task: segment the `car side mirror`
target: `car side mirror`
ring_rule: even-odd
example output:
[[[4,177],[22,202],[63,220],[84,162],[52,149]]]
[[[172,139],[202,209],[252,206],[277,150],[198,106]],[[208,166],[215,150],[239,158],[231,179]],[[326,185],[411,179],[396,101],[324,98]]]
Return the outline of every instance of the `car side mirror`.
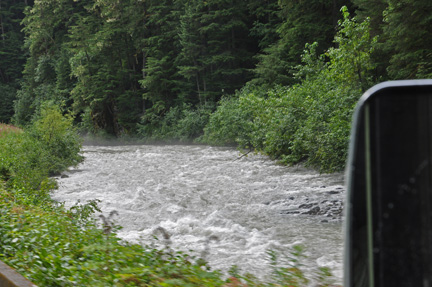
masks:
[[[345,238],[344,286],[432,286],[432,80],[411,80],[403,81],[385,82],[370,89],[361,98],[355,112],[351,136],[350,151],[347,167],[347,188]]]

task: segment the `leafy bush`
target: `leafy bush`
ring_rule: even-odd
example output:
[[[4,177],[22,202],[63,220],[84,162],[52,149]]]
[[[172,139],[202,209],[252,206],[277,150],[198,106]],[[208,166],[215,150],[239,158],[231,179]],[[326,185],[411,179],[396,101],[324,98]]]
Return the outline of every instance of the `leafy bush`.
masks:
[[[142,118],[139,130],[140,135],[149,140],[158,141],[171,141],[190,142],[202,135],[204,128],[208,122],[212,110],[212,106],[200,106],[195,108],[187,104],[182,104],[184,105],[171,107],[165,114],[156,107],[148,110]]]
[[[81,146],[81,141],[73,125],[73,119],[69,114],[63,115],[60,107],[49,102],[45,102],[42,106],[30,129],[32,138],[33,137],[43,144],[48,151],[50,164],[49,171],[52,175],[58,173],[70,166],[76,165],[83,159],[79,154]]]
[[[233,145],[238,144],[241,142],[243,146],[250,146],[250,134],[253,132],[251,124],[252,116],[248,111],[240,108],[240,101],[238,95],[237,96],[221,98],[217,110],[210,116],[208,124],[204,127],[204,134],[199,141],[210,144],[217,145]]]
[[[44,146],[26,133],[21,133],[17,134],[10,134],[0,138],[0,180],[6,181],[7,187],[11,188],[12,192],[16,194],[16,201],[31,203],[43,202],[49,199],[48,193],[50,188],[54,187],[54,182],[47,177],[50,164],[48,160],[48,153]]]
[[[361,24],[350,18],[347,9],[342,9],[344,18],[339,24],[340,29],[335,39],[338,47],[330,49],[323,55],[316,55],[317,43],[307,45],[302,59],[303,65],[296,68],[296,75],[302,83],[288,87],[278,87],[268,90],[248,87],[239,92],[236,97],[222,101],[215,112],[211,116],[202,138],[204,142],[212,144],[236,143],[240,148],[253,148],[287,164],[302,162],[326,172],[341,171],[344,167],[347,155],[351,119],[355,104],[365,88],[371,85],[370,71],[374,69],[370,56],[376,43],[376,38],[370,38],[368,18]]]
[[[59,107],[47,104],[42,109],[39,116],[34,120],[33,125],[28,128],[26,132],[18,132],[3,134],[0,138],[0,180],[4,181],[14,195],[15,200],[24,204],[38,204],[45,203],[50,201],[49,192],[57,185],[53,179],[48,178],[49,175],[60,172],[69,166],[78,164],[82,159],[79,153],[81,145],[79,137],[74,131],[71,118],[62,115]]]

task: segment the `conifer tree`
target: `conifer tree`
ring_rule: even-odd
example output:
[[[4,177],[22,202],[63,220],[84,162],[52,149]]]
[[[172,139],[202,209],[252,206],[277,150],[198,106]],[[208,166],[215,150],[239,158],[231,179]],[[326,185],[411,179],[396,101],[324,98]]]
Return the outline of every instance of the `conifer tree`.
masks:
[[[22,51],[22,47],[24,39],[21,29],[20,23],[24,16],[23,12],[28,3],[26,4],[27,1],[10,1],[0,0],[0,122],[9,122],[13,114],[13,103],[16,97],[16,93],[19,86],[19,82],[25,61],[26,54]]]
[[[224,92],[230,93],[239,88],[248,78],[248,64],[252,56],[250,48],[251,41],[247,38],[249,28],[246,17],[247,7],[243,1],[212,0],[207,2],[199,1],[186,1],[183,15],[180,19],[180,43],[182,49],[176,60],[179,66],[179,72],[187,81],[188,86],[192,88],[193,93],[192,98],[200,104],[217,101]]]
[[[282,20],[280,16],[281,10],[280,6],[278,4],[278,0],[258,0],[256,1],[250,0],[247,5],[249,10],[248,17],[250,22],[252,22],[252,25],[250,29],[250,36],[256,39],[258,45],[255,54],[261,51],[261,50],[270,46],[278,40],[278,34],[276,28],[281,24]]]
[[[142,76],[140,83],[144,90],[144,98],[156,113],[163,113],[168,108],[173,105],[179,91],[178,84],[179,78],[175,64],[175,58],[179,51],[179,46],[177,29],[179,21],[178,1],[168,0],[152,0],[147,2],[146,13],[144,26],[146,30],[141,45],[143,59]]]
[[[336,30],[337,22],[340,17],[339,10],[346,1],[338,0],[329,1],[317,0],[309,1],[295,0],[279,0],[281,8],[280,16],[283,20],[276,30],[279,36],[279,40],[265,49],[263,53],[258,56],[259,61],[255,70],[256,77],[254,81],[259,84],[277,84],[288,85],[294,83],[293,68],[300,63],[300,57],[303,52],[306,43],[319,42],[318,53],[322,52],[331,46]]]
[[[131,35],[134,31],[134,26],[129,23],[139,20],[137,16],[142,8],[133,0],[121,3],[117,1],[105,0],[97,1],[94,5],[86,7],[86,12],[70,30],[71,45],[73,56],[70,60],[72,64],[72,75],[76,77],[77,82],[72,91],[76,111],[83,112],[89,128],[94,131],[104,131],[110,134],[117,135],[133,131],[135,123],[138,122],[141,111],[141,93],[138,87],[138,77],[141,73],[137,68],[137,58],[138,50]]]
[[[15,110],[14,121],[18,124],[24,125],[31,119],[33,114],[40,106],[45,101],[52,101],[59,104],[64,103],[70,103],[70,97],[69,92],[72,88],[73,82],[67,80],[70,70],[68,62],[69,55],[68,48],[65,44],[69,27],[73,24],[75,19],[74,15],[82,9],[83,2],[75,3],[69,0],[54,0],[52,1],[36,1],[32,7],[26,11],[26,15],[22,22],[24,26],[23,30],[25,33],[25,46],[29,54],[26,62],[23,76],[24,80],[18,93],[18,98],[15,104]]]
[[[372,36],[379,36],[379,42],[376,48],[371,56],[373,60],[376,64],[376,68],[373,73],[375,78],[379,81],[383,81],[388,78],[387,73],[387,68],[389,64],[391,53],[387,48],[385,42],[386,42],[386,38],[383,32],[385,25],[384,18],[383,14],[387,6],[387,0],[353,0],[353,2],[356,6],[356,17],[361,20],[366,20],[368,17],[370,20],[370,31]]]
[[[384,29],[384,33],[386,38],[386,48],[391,54],[390,64],[388,68],[388,72],[391,78],[396,79],[428,78],[432,77],[432,37],[430,36],[432,33],[432,2],[428,0],[388,0],[388,6],[384,13],[386,25]]]
[[[370,27],[372,36],[381,35],[383,30],[384,23],[383,18],[383,13],[387,6],[387,0],[351,0],[357,6],[356,13],[357,17],[361,20],[365,20],[366,18],[370,18]]]

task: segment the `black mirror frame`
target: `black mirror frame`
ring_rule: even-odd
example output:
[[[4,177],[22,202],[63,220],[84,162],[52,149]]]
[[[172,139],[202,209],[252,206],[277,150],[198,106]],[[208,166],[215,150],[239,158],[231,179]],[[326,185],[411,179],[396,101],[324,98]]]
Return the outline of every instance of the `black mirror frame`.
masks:
[[[425,93],[426,91],[432,99],[432,79],[426,80],[409,80],[385,82],[377,85],[366,91],[360,99],[354,113],[346,172],[347,196],[345,206],[345,222],[344,231],[345,235],[344,260],[344,286],[379,286],[375,284],[374,269],[373,244],[372,211],[372,193],[371,184],[370,147],[366,146],[370,145],[369,133],[365,131],[369,125],[367,122],[369,118],[369,103],[373,102],[376,98],[385,94],[387,96],[393,92],[402,93],[412,91]],[[361,271],[354,263],[356,253],[365,252],[361,263],[365,266]],[[358,226],[360,221],[366,228],[360,233],[354,230],[354,225]],[[361,146],[363,143],[365,146],[363,151]],[[358,169],[365,169],[359,173]],[[360,174],[363,178],[356,178]],[[359,190],[366,193],[360,194]]]

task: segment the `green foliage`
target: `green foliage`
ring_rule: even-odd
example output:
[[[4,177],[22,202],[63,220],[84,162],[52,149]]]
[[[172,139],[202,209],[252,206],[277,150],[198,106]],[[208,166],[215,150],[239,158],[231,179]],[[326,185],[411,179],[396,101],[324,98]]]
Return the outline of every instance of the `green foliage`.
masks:
[[[30,92],[22,90],[18,90],[17,93],[17,99],[14,104],[14,114],[12,120],[16,125],[23,126],[29,123],[30,122],[35,110],[33,103],[34,101],[33,96]]]
[[[9,123],[13,115],[13,103],[16,98],[16,93],[19,86],[19,82],[25,61],[26,54],[21,49],[24,38],[24,35],[21,31],[20,20],[24,17],[23,12],[27,4],[27,1],[2,1],[0,4],[0,122],[4,122]]]
[[[77,14],[76,22],[72,24],[68,32],[70,40],[67,44],[70,55],[69,61],[72,76],[77,80],[71,91],[72,105],[75,113],[89,113],[92,124],[92,130],[97,131],[101,130],[109,134],[117,136],[130,133],[135,131],[135,125],[139,119],[139,115],[142,111],[142,92],[139,87],[138,54],[140,50],[137,46],[141,36],[141,30],[135,30],[141,24],[135,21],[142,21],[143,4],[136,1],[129,1],[118,7],[114,1],[88,1],[92,4],[83,7],[81,13]],[[136,34],[136,38],[132,38],[131,34]]]
[[[432,5],[431,1],[393,0],[356,0],[352,1],[358,6],[357,14],[364,19],[370,16],[371,20],[371,34],[380,36],[380,44],[374,54],[373,59],[378,66],[376,74],[376,78],[391,79],[407,79],[430,78],[432,69],[431,46],[430,34]]]
[[[179,82],[181,77],[177,72],[177,68],[175,64],[176,57],[180,51],[178,31],[180,13],[181,1],[166,0],[162,1],[154,0],[148,2],[147,13],[145,20],[146,35],[143,38],[141,47],[142,51],[143,64],[142,69],[142,77],[139,81],[144,90],[143,95],[148,104],[157,105],[163,104],[169,106],[173,105],[179,91]]]
[[[252,54],[250,50],[251,42],[248,37],[247,8],[244,1],[210,0],[212,1],[185,1],[184,11],[180,18],[180,27],[179,32],[181,51],[176,58],[178,65],[178,73],[186,79],[186,85],[191,88],[185,92],[184,98],[193,96],[191,100],[195,103],[198,101],[200,105],[216,102],[225,91],[231,93],[242,86],[250,76],[248,69],[252,67],[248,62]],[[178,91],[182,95],[183,91]]]
[[[330,59],[330,68],[335,76],[339,77],[338,81],[352,83],[357,83],[361,88],[364,91],[372,85],[372,81],[370,71],[374,70],[376,65],[372,61],[371,56],[376,46],[377,40],[377,36],[371,38],[370,31],[370,21],[368,17],[363,21],[358,23],[355,18],[350,19],[350,14],[345,6],[341,10],[343,14],[343,20],[339,21],[339,30],[335,38],[335,42],[338,44],[338,48],[330,48],[328,51],[328,55]]]
[[[16,89],[10,85],[4,84],[0,82],[0,102],[2,103],[0,106],[0,123],[8,123],[12,117],[13,115],[13,101],[15,100],[16,94]]]
[[[81,162],[82,158],[79,154],[81,146],[81,140],[77,134],[73,126],[73,119],[69,114],[64,115],[58,106],[47,102],[41,106],[40,112],[35,119],[32,128],[32,136],[42,143],[49,152],[51,165],[49,171],[51,173],[58,173],[70,166],[74,166]]]
[[[200,141],[214,145],[235,145],[239,144],[242,146],[249,146],[250,136],[253,131],[250,122],[252,119],[252,114],[249,114],[249,111],[240,108],[239,91],[235,97],[224,97],[219,101],[217,110],[210,116],[209,121],[204,130],[204,134]]]
[[[250,17],[252,18],[253,24],[252,28],[250,30],[250,35],[254,37],[258,38],[258,46],[261,50],[267,47],[276,42],[278,38],[278,34],[275,28],[281,24],[282,20],[280,16],[280,12],[281,8],[277,0],[264,0],[266,1],[258,0],[254,1],[250,0],[252,1],[248,1],[248,8],[250,12]]]
[[[370,18],[371,26],[371,34],[374,36],[382,34],[383,24],[383,13],[387,6],[387,0],[354,0],[352,1],[358,8],[356,11],[356,15],[362,20],[367,19],[365,18]]]
[[[146,114],[142,118],[142,124],[140,127],[140,134],[144,137],[151,141],[170,141],[191,142],[202,134],[204,128],[207,124],[212,110],[212,106],[202,106],[195,108],[190,105],[183,104],[182,106],[175,106],[169,109],[163,116],[164,117],[159,116],[156,108],[147,110]]]
[[[42,143],[36,140],[27,133],[13,133],[0,137],[0,179],[6,182],[7,186],[12,189],[15,196],[15,200],[19,202],[34,203],[45,202],[49,200],[48,191],[55,186],[54,182],[47,178],[50,163],[47,159],[49,155]]]
[[[258,63],[254,71],[256,75],[253,82],[259,84],[269,84],[290,85],[296,82],[293,76],[293,67],[300,64],[300,57],[306,43],[316,42],[319,43],[319,53],[331,47],[336,25],[340,15],[337,10],[343,5],[348,5],[343,1],[339,0],[331,1],[314,0],[312,1],[297,1],[279,0],[280,10],[279,15],[283,22],[276,26],[276,31],[279,36],[279,39],[263,49],[262,53],[258,54]]]
[[[302,82],[301,73],[295,67],[302,64],[301,57],[306,43],[318,43],[315,48],[318,55],[327,50],[332,69],[340,69],[335,75],[343,82],[356,82],[363,91],[378,79],[430,78],[432,69],[430,31],[432,4],[427,0],[375,0],[327,1],[255,0],[239,1],[217,0],[200,1],[172,0],[127,0],[123,1],[111,0],[53,0],[49,1],[1,1],[0,6],[0,121],[10,122],[14,107],[13,123],[23,126],[29,124],[44,102],[49,101],[65,105],[77,115],[75,123],[83,119],[81,127],[92,133],[116,136],[132,135],[143,130],[142,125],[148,124],[147,131],[163,124],[152,120],[162,120],[171,108],[185,104],[198,111],[201,106],[214,105],[224,96],[233,94],[248,82],[270,89],[277,85],[294,85]],[[337,12],[343,4],[354,9],[360,20],[370,23],[356,26],[345,18],[338,24],[341,14]],[[379,37],[379,44],[367,51],[370,35]],[[336,33],[337,43],[332,42]],[[149,120],[140,121],[143,116]]]
[[[230,93],[239,88],[250,78],[249,70],[254,64],[249,61],[257,44],[247,35],[252,24],[248,19],[248,8],[245,2],[236,2],[220,0],[190,2],[181,0],[151,1],[130,0],[119,2],[111,0],[96,1],[92,0],[80,1],[56,0],[47,2],[36,1],[31,9],[27,9],[23,23],[26,36],[25,46],[30,53],[25,70],[23,83],[15,106],[16,112],[15,123],[26,124],[44,101],[50,100],[59,104],[64,103],[78,115],[90,120],[84,126],[94,133],[104,132],[116,136],[135,133],[140,117],[155,105],[163,102],[167,110],[178,105],[191,104],[195,107],[214,104],[225,91]]]
[[[432,11],[432,2],[427,0],[415,1],[404,0],[402,1],[388,0],[388,5],[384,13],[384,20],[386,24],[384,28],[384,34],[387,40],[385,44],[385,50],[391,54],[390,64],[388,67],[389,76],[393,79],[407,79],[430,78],[432,75],[432,41],[430,35],[431,31],[432,19],[431,15]]]
[[[7,187],[11,189],[16,201],[27,204],[38,204],[50,201],[49,193],[56,185],[53,179],[48,178],[48,175],[58,173],[64,170],[69,166],[78,164],[82,159],[79,153],[81,145],[80,140],[73,127],[71,118],[62,114],[57,106],[46,103],[41,110],[39,115],[34,121],[33,125],[28,128],[26,132],[10,133],[4,136],[0,136],[0,180],[5,181]]]
[[[268,254],[270,258],[270,264],[272,265],[275,278],[277,278],[277,283],[281,285],[296,286],[303,286],[308,285],[309,281],[301,270],[301,260],[303,256],[303,250],[302,246],[297,245],[293,247],[292,256],[287,258],[288,259],[286,264],[289,267],[279,267],[280,263],[278,261],[280,260],[278,254],[273,251],[269,251]],[[285,271],[290,270],[290,273]]]
[[[298,66],[295,75],[301,83],[290,87],[277,87],[270,90],[246,88],[239,92],[237,98],[222,101],[215,113],[211,116],[203,138],[206,143],[236,143],[242,148],[253,148],[287,164],[302,162],[326,172],[338,171],[344,168],[348,146],[351,118],[354,106],[363,89],[372,84],[369,72],[374,68],[370,56],[377,40],[369,36],[368,19],[358,24],[354,19],[350,19],[347,11],[344,7],[343,12],[344,19],[340,21],[340,30],[335,38],[338,48],[331,48],[324,54],[316,56],[317,44],[306,45],[306,49],[302,57],[303,65]],[[329,62],[325,61],[328,56]]]

